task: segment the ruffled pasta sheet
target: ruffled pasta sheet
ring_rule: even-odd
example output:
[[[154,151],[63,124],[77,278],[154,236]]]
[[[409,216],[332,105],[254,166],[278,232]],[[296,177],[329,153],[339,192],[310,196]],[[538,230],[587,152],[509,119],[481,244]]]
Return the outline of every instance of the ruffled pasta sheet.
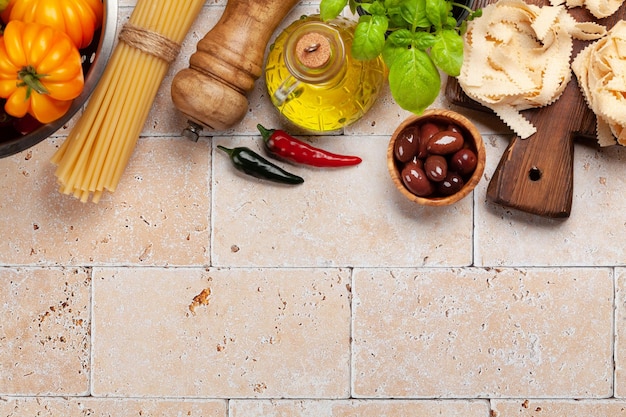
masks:
[[[624,0],[550,0],[550,4],[554,6],[563,4],[569,7],[584,7],[588,9],[592,15],[599,19],[610,16],[616,12],[622,4]]]
[[[467,95],[492,110],[521,138],[529,138],[537,129],[521,114],[521,110],[546,106],[557,100],[571,78],[570,59],[573,47],[573,38],[589,40],[598,38],[607,32],[603,26],[590,22],[576,22],[567,12],[565,6],[537,6],[528,4],[521,0],[500,0],[483,8],[483,16],[467,23],[468,29],[464,36],[464,61],[458,80],[460,86]]]
[[[602,146],[608,146],[616,144],[626,145],[626,22],[621,20],[608,33],[605,37],[591,44],[578,54],[572,63],[572,67],[584,96],[591,110],[596,114],[598,143]]]

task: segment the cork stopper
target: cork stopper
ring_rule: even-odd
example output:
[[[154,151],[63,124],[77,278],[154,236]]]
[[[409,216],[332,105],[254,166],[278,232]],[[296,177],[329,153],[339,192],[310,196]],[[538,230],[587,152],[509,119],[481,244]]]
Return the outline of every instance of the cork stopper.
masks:
[[[322,67],[328,62],[331,56],[331,48],[328,39],[320,33],[311,32],[303,35],[298,41],[296,45],[296,51],[298,60],[305,66],[314,69]]]

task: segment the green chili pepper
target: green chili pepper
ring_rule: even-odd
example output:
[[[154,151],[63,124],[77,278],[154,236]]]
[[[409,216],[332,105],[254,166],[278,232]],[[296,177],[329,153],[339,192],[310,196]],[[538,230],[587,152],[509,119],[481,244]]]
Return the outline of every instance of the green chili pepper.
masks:
[[[216,147],[226,152],[229,156],[235,168],[251,176],[258,178],[286,184],[300,184],[304,182],[304,179],[296,175],[290,173],[277,166],[247,147],[236,147],[232,149],[219,145]]]

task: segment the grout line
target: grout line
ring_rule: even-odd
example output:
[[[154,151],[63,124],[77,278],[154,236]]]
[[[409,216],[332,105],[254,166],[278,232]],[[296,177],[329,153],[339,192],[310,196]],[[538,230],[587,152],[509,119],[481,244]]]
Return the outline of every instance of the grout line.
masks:
[[[168,270],[185,269],[201,269],[205,270],[209,268],[217,270],[276,269],[284,270],[295,269],[342,269],[346,270],[353,269],[373,269],[382,270],[397,269],[406,270],[417,269],[421,270],[430,269],[437,270],[456,269],[463,268],[480,270],[501,269],[526,269],[530,270],[563,269],[603,269],[626,268],[626,264],[612,265],[563,265],[559,264],[553,265],[495,264],[482,265],[478,266],[472,265],[407,265],[331,265],[327,266],[305,265],[281,266],[259,265],[240,265],[234,266],[193,264],[195,265],[126,265],[104,264],[66,265],[35,265],[14,264],[10,265],[0,265],[0,269],[51,269],[49,270],[73,268],[83,269],[104,268],[108,269],[117,268],[142,269],[164,269]]]
[[[210,204],[209,211],[207,214],[209,217],[209,241],[207,242],[208,260],[209,267],[213,267],[213,254],[215,222],[214,218],[215,210],[215,188],[213,185],[213,181],[215,177],[215,161],[214,142],[213,137],[208,137],[208,149],[210,160],[208,171],[206,174],[208,178],[209,194],[211,199]]]
[[[613,335],[611,344],[612,350],[612,363],[613,367],[612,378],[612,397],[615,398],[616,396],[617,370],[617,338],[618,334],[617,321],[618,309],[619,303],[617,291],[619,287],[618,282],[618,275],[616,269],[618,267],[613,267],[612,269],[613,281],[613,299],[612,322]]]
[[[477,200],[478,198],[477,193],[475,188],[472,193],[472,222],[471,245],[471,260],[470,267],[475,267],[476,264],[477,240],[476,226],[477,222],[476,215],[477,217]]]
[[[94,346],[95,342],[94,321],[94,309],[95,293],[94,295],[95,287],[95,280],[94,267],[90,267],[90,272],[91,281],[90,290],[90,298],[89,302],[90,308],[89,314],[90,318],[90,343],[89,348],[90,350],[89,355],[90,361],[89,368],[90,372],[89,373],[88,388],[89,396],[93,396],[94,372],[94,353],[95,351]]]
[[[350,291],[349,295],[350,299],[350,303],[349,338],[348,378],[349,384],[348,394],[350,399],[354,397],[354,326],[355,317],[354,316],[355,282],[354,277],[356,268],[352,267],[350,275]]]

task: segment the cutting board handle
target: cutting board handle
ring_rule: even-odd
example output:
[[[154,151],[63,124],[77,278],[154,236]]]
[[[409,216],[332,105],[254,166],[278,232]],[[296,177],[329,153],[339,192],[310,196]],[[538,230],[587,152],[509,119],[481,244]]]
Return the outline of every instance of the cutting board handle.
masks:
[[[577,80],[571,79],[559,100],[547,107],[527,111],[523,114],[537,127],[537,132],[526,140],[515,136],[510,143],[492,177],[487,190],[487,198],[498,204],[542,216],[553,218],[568,218],[571,212],[573,192],[573,161],[574,149],[573,138],[580,123],[581,118],[585,117],[585,106],[573,106],[579,94]]]
[[[492,177],[487,190],[488,199],[503,206],[546,217],[557,218],[565,218],[570,216],[573,196],[573,143],[566,132],[561,132],[551,135],[536,134],[527,139],[514,138],[509,145]],[[554,152],[554,157],[537,156],[545,152]]]

